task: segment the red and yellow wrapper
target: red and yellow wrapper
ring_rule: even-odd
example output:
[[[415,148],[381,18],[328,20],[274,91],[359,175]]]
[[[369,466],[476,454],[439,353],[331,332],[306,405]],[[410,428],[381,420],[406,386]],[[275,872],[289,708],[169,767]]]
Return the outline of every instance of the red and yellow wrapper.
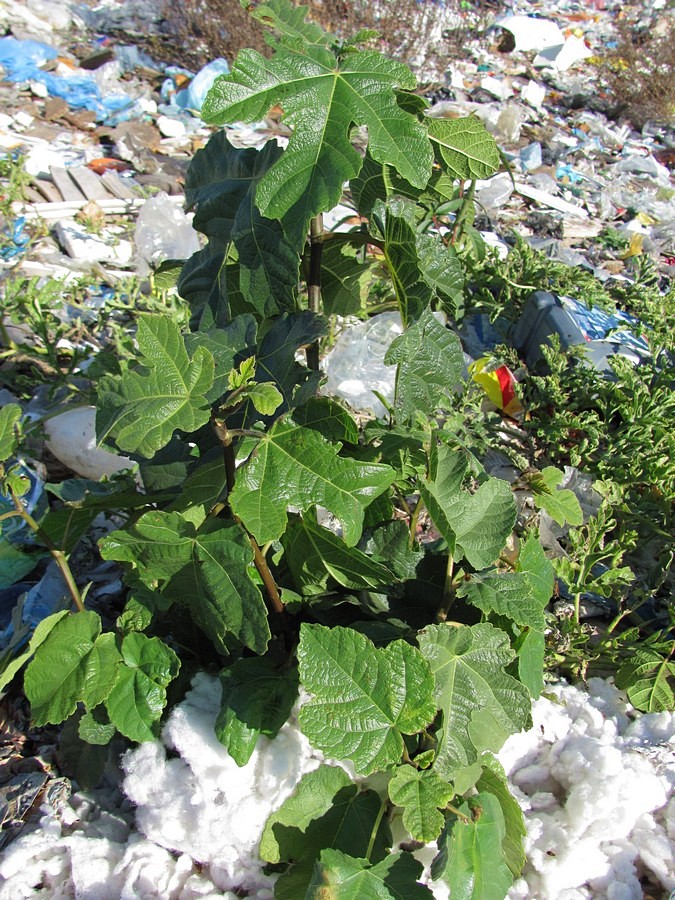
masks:
[[[515,418],[523,413],[523,408],[515,390],[516,380],[510,369],[505,364],[491,369],[494,364],[490,357],[484,357],[473,362],[469,367],[469,371],[473,380],[481,386],[492,403],[508,415]]]

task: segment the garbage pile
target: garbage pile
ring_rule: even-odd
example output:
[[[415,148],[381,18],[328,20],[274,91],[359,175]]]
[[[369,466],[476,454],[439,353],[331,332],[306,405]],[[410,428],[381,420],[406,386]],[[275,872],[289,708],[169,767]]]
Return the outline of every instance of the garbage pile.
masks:
[[[30,182],[25,191],[26,203],[13,203],[13,218],[4,225],[2,265],[18,264],[27,275],[67,274],[102,264],[112,278],[134,271],[146,252],[118,232],[117,216],[133,220],[149,191],[161,191],[180,199],[187,162],[212,132],[199,120],[200,107],[215,77],[230,70],[228,60],[215,59],[197,73],[156,61],[132,43],[121,43],[119,16],[130,33],[148,28],[147,18],[161,15],[148,4],[59,5],[45,0],[5,0],[0,9],[0,19],[9,33],[0,40],[1,94],[0,147],[6,154],[21,153]],[[611,103],[596,93],[602,56],[615,47],[623,6],[610,0],[581,5],[563,0],[544,7],[514,2],[486,16],[482,33],[467,40],[462,58],[449,60],[429,113],[433,116],[476,115],[498,140],[511,169],[477,185],[476,202],[484,232],[497,247],[512,229],[557,260],[590,268],[601,280],[625,274],[631,258],[644,252],[655,257],[668,275],[675,259],[675,199],[669,167],[673,162],[673,119],[647,123],[639,132],[625,119],[618,123],[608,118]],[[246,128],[233,124],[227,135],[241,145],[260,145],[272,135],[288,134],[283,125],[271,119]],[[625,259],[602,258],[592,240],[608,227],[629,240]],[[34,245],[28,259],[21,229],[36,218],[60,224],[57,231]],[[183,240],[177,212],[170,227],[156,230],[167,237],[166,256],[170,255],[172,239]],[[428,84],[437,72],[420,70],[419,82]],[[114,30],[115,39],[92,30],[107,25]],[[673,21],[665,5],[656,25]],[[99,216],[102,232],[92,236],[91,222]],[[74,33],[89,34],[89,40],[72,41]],[[162,250],[157,247],[149,251],[155,263]]]

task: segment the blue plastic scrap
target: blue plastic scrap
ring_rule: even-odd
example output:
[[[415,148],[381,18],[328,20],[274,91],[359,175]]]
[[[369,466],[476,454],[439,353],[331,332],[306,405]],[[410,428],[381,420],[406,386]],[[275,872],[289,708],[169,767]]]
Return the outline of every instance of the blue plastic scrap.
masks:
[[[12,227],[4,230],[4,234],[8,239],[8,243],[0,249],[0,259],[8,261],[20,255],[25,252],[30,241],[30,237],[25,230],[25,217],[19,216],[15,221]]]
[[[542,360],[542,346],[552,334],[557,334],[562,349],[566,350],[573,346],[585,345],[588,361],[600,371],[606,373],[611,377],[612,371],[608,358],[616,354],[625,356],[637,363],[650,355],[649,344],[639,333],[644,328],[639,320],[624,312],[608,313],[600,309],[587,307],[584,303],[568,297],[560,297],[545,291],[537,291],[528,298],[520,318],[513,329],[511,337],[513,345],[520,353],[529,367]]]
[[[610,313],[598,308],[589,308],[581,302],[573,298],[561,297],[562,305],[572,316],[584,335],[587,341],[601,340],[632,347],[641,354],[649,354],[650,348],[644,337],[635,334],[634,331],[642,329],[643,325],[635,316],[620,310]]]
[[[64,99],[72,109],[87,109],[95,112],[99,121],[106,121],[112,116],[119,116],[120,112],[135,107],[135,100],[122,92],[103,97],[95,81],[89,75],[75,75],[63,77],[45,71],[40,67],[46,62],[57,58],[58,51],[48,45],[32,40],[18,40],[12,37],[0,38],[0,65],[5,69],[5,79],[12,82],[36,82],[44,84],[50,95]]]
[[[38,624],[48,616],[70,607],[72,601],[64,578],[56,563],[51,561],[40,581],[32,586],[26,584],[16,585],[10,590],[0,592],[0,627],[0,646],[0,651],[11,645],[15,654],[27,643]],[[22,592],[17,596],[17,587],[23,588],[25,592],[21,614],[21,635],[18,640],[14,640],[14,622],[11,621],[13,609]]]
[[[181,108],[200,112],[206,96],[214,82],[220,75],[227,75],[230,71],[227,61],[222,58],[218,58],[203,67],[200,71],[192,80],[187,88],[176,92],[174,100],[175,104]]]

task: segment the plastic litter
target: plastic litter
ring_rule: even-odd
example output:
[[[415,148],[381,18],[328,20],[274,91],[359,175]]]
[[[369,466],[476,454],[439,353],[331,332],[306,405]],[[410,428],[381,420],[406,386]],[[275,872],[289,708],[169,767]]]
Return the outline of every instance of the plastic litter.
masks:
[[[505,342],[508,325],[504,320],[498,319],[494,324],[490,320],[489,315],[481,313],[474,313],[465,316],[458,331],[464,349],[471,358],[478,359],[489,354],[499,344]]]
[[[516,391],[516,380],[510,369],[505,365],[495,365],[489,357],[483,357],[476,360],[469,365],[468,370],[471,379],[482,387],[491,403],[511,417],[516,418],[523,414],[523,408]]]
[[[340,335],[334,347],[326,357],[323,368],[327,378],[324,388],[325,393],[341,397],[356,409],[373,412],[377,417],[386,415],[386,408],[375,395],[375,390],[392,404],[394,397],[394,384],[396,367],[384,365],[384,357],[392,341],[403,332],[400,315],[396,312],[387,312],[375,316],[366,322],[346,327]]]
[[[520,107],[512,103],[505,106],[498,115],[495,126],[491,128],[489,123],[485,124],[494,133],[496,138],[507,144],[511,144],[515,143],[519,140],[522,127],[526,119],[526,112]]]
[[[156,61],[148,54],[135,45],[116,45],[114,51],[115,57],[119,63],[123,72],[132,72],[137,69],[142,69],[160,71],[164,71],[164,66]]]
[[[477,182],[475,197],[477,203],[484,208],[489,214],[489,211],[500,207],[507,203],[513,192],[513,183],[509,173],[500,173],[492,178],[484,181]]]
[[[522,100],[536,109],[541,109],[546,95],[546,87],[530,80],[525,88],[521,93]]]
[[[639,320],[623,312],[609,314],[599,309],[590,309],[578,301],[567,297],[562,298],[545,291],[537,291],[530,296],[516,325],[512,337],[513,345],[523,356],[528,366],[533,366],[543,358],[541,347],[553,333],[559,335],[562,350],[583,344],[587,351],[587,359],[600,371],[611,375],[612,371],[607,358],[618,353],[637,363],[650,354],[649,346],[644,339],[636,335],[625,326],[640,327]]]
[[[542,148],[540,143],[535,142],[521,149],[519,155],[519,159],[522,170],[526,172],[539,168],[542,164]]]
[[[4,68],[6,80],[22,83],[42,84],[50,96],[63,98],[74,109],[88,109],[95,112],[99,120],[103,120],[133,106],[134,102],[126,93],[113,93],[103,96],[94,77],[88,74],[73,74],[73,70],[68,70],[67,74],[58,74],[44,71],[39,67],[46,62],[57,58],[58,54],[56,49],[40,42],[29,40],[20,41],[12,37],[2,37],[0,41],[0,64]]]
[[[498,99],[504,100],[512,96],[514,92],[506,80],[501,80],[490,75],[481,78],[481,88],[491,94]]]
[[[530,185],[520,182],[516,182],[516,189],[519,194],[549,207],[572,216],[577,216],[584,219],[588,217],[588,213],[586,209],[571,203],[559,197],[549,194]]]
[[[30,242],[30,236],[25,231],[25,216],[20,216],[15,220],[13,225],[9,228],[4,229],[4,234],[8,241],[5,245],[0,248],[0,259],[7,261],[13,260],[25,252]]]
[[[515,51],[540,51],[545,48],[559,46],[564,43],[564,35],[558,25],[553,21],[521,15],[498,18],[495,24],[512,33],[515,39]]]
[[[46,509],[46,501],[44,497],[45,472],[42,466],[20,458],[14,461],[17,467],[17,474],[26,479],[28,483],[24,492],[19,498],[27,512],[32,515],[39,515]],[[29,528],[21,518],[17,516],[3,521],[0,540],[6,539],[12,541],[19,539],[23,540],[30,532]],[[11,499],[0,494],[0,515],[15,509]],[[38,508],[42,511],[38,514]]]
[[[60,610],[69,608],[72,601],[65,581],[56,563],[52,561],[48,566],[44,575],[39,582],[29,589],[26,594],[21,609],[21,622],[26,628],[21,628],[21,635],[17,635],[18,641],[11,641],[15,631],[14,623],[10,622],[0,633],[0,650],[7,648],[11,643],[13,652],[17,652],[28,640],[35,627],[46,617]],[[7,600],[12,596],[10,592],[4,595]],[[3,611],[0,607],[0,617]]]
[[[184,109],[200,111],[207,94],[217,77],[228,74],[230,69],[226,59],[218,58],[203,67],[200,71],[192,80],[187,88],[176,92],[174,100],[175,104]]]
[[[592,56],[593,52],[587,47],[583,40],[575,36],[570,36],[561,45],[544,48],[534,59],[533,66],[541,68],[550,67],[560,71],[565,71],[577,63]]]
[[[66,411],[45,421],[46,446],[58,460],[78,475],[95,480],[135,467],[136,463],[128,457],[118,455],[97,446],[95,430],[96,410],[94,406],[74,408]]]
[[[6,79],[14,81],[27,81],[33,79],[36,69],[48,61],[55,59],[58,55],[58,51],[54,48],[39,41],[29,40],[20,41],[12,36],[0,38],[0,64],[5,69]]]
[[[156,124],[163,136],[172,138],[185,136],[187,130],[184,122],[180,119],[162,115],[157,118]]]
[[[652,178],[660,184],[667,187],[670,183],[670,174],[668,169],[657,161],[653,155],[643,156],[634,155],[625,157],[618,162],[615,167],[617,172],[627,172],[650,176]]]
[[[135,232],[135,242],[138,261],[138,273],[142,276],[147,275],[152,267],[156,267],[166,259],[187,259],[200,248],[199,238],[191,223],[191,217],[185,214],[180,205],[163,191],[144,203],[138,217]]]
[[[78,226],[72,219],[57,221],[55,231],[59,241],[71,258],[83,262],[110,262],[123,266],[127,265],[131,262],[133,254],[132,244],[126,240],[111,241],[111,233],[101,236],[90,233],[83,227]]]

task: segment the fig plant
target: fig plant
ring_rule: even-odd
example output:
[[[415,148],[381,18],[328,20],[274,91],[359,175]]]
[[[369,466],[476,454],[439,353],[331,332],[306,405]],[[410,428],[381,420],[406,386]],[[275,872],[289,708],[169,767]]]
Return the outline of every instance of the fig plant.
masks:
[[[493,139],[477,119],[432,119],[407,67],[367,48],[370,31],[340,43],[285,0],[273,0],[250,11],[269,30],[270,58],[245,50],[208,95],[202,115],[209,123],[256,122],[277,106],[291,134],[285,149],[270,141],[261,150],[235,148],[219,130],[195,156],[186,179],[186,197],[206,244],[182,268],[177,287],[193,313],[184,332],[169,315],[142,315],[138,320],[136,361],[98,382],[97,437],[137,460],[145,494],[133,490],[128,480],[99,485],[76,478],[61,489],[61,517],[40,523],[52,553],[67,553],[73,538],[102,508],[122,511],[126,523],[100,541],[101,556],[124,566],[129,598],[115,623],[105,622],[78,592],[77,611],[64,610],[44,620],[11,665],[11,674],[28,661],[24,683],[36,724],[59,723],[77,713],[81,738],[104,746],[117,731],[134,742],[154,738],[181,669],[219,667],[223,701],[215,732],[239,765],[246,765],[261,734],[272,740],[302,695],[298,722],[312,745],[334,760],[349,761],[358,779],[327,763],[305,777],[265,827],[259,853],[277,873],[276,896],[431,897],[413,850],[420,843],[439,842],[431,876],[446,881],[453,897],[502,898],[523,866],[523,818],[494,754],[509,735],[529,725],[531,700],[543,690],[544,611],[553,591],[553,571],[533,531],[522,540],[518,555],[503,553],[517,520],[509,484],[489,475],[442,422],[464,364],[459,339],[440,319],[462,313],[463,269],[455,246],[471,237],[473,184],[496,171],[500,157]],[[395,395],[386,418],[359,425],[351,409],[321,393],[320,345],[331,317],[364,313],[369,285],[385,282],[405,325],[385,359],[396,370]],[[0,444],[5,461],[17,450],[19,407],[7,407],[0,418]],[[326,232],[321,217],[345,197],[358,223],[348,231]],[[20,510],[20,472],[8,464],[2,482]],[[410,842],[393,847],[392,822],[398,816]],[[451,228],[438,229],[438,208],[454,211]],[[377,791],[367,778],[382,772]]]

